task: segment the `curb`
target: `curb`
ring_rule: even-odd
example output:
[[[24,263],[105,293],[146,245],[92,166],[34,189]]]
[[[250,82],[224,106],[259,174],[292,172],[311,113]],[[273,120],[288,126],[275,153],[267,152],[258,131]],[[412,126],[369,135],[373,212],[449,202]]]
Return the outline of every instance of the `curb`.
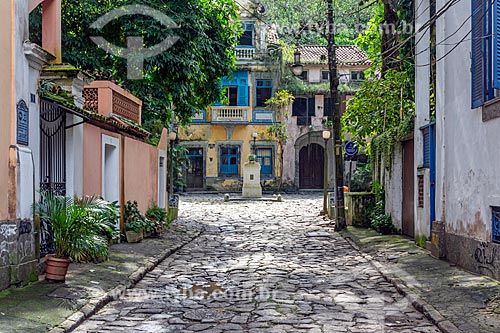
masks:
[[[49,330],[48,333],[70,333],[90,317],[95,314],[105,306],[111,302],[118,299],[126,290],[132,288],[143,279],[146,274],[150,272],[169,257],[195,240],[202,234],[204,230],[201,230],[194,235],[188,242],[167,250],[155,257],[147,261],[144,267],[141,267],[130,275],[129,275],[127,284],[119,284],[101,297],[97,299],[89,300],[88,303],[56,327]]]
[[[407,298],[414,308],[421,313],[435,325],[444,333],[464,333],[456,327],[453,323],[440,314],[433,306],[429,304],[413,292],[404,283],[397,275],[390,272],[385,265],[374,259],[368,254],[362,251],[352,239],[345,233],[341,233],[342,237],[356,250],[376,268],[386,281],[394,285],[394,286],[401,295]]]

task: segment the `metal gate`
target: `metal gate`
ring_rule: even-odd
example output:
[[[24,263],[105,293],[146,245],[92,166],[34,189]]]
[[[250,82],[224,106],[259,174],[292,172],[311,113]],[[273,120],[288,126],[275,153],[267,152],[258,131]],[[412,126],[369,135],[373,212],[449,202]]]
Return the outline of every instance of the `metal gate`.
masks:
[[[44,100],[42,100],[40,114],[40,130],[41,134],[40,143],[40,163],[41,177],[40,190],[52,192],[55,195],[66,196],[66,113],[58,104]],[[40,247],[40,254],[42,258],[53,250],[53,236],[49,226],[43,219],[41,222]]]

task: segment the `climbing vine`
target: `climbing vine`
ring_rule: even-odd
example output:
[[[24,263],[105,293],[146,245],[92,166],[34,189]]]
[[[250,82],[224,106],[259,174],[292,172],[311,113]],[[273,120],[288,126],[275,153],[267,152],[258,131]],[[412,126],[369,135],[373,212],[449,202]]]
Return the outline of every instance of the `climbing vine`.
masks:
[[[295,99],[294,95],[290,92],[286,90],[282,90],[276,92],[274,96],[266,102],[267,106],[272,109],[276,112],[276,122],[269,126],[267,131],[269,136],[278,142],[279,147],[280,151],[280,176],[277,182],[277,191],[279,192],[281,188],[282,183],[283,171],[283,148],[285,145],[288,138],[287,132],[287,128],[285,124],[285,119],[288,118],[288,107],[293,104]]]

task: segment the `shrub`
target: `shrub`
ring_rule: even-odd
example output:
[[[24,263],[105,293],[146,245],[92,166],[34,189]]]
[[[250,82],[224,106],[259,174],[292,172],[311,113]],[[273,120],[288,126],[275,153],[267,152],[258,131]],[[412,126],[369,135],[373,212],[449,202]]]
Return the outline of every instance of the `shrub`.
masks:
[[[134,202],[128,201],[125,207],[124,212],[124,220],[125,230],[128,231],[140,232],[145,230],[148,231],[149,224],[144,216],[143,216],[138,208],[138,204],[135,200]]]

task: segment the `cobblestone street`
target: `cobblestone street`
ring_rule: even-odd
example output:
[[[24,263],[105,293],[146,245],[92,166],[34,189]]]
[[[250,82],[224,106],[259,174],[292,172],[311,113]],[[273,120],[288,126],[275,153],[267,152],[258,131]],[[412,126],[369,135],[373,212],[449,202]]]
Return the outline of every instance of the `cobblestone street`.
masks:
[[[117,301],[111,303],[82,324],[75,332],[256,332],[440,332],[386,281],[370,263],[346,241],[332,230],[323,218],[318,216],[322,203],[321,195],[284,196],[285,202],[224,202],[220,197],[204,195],[194,196],[182,197],[180,209],[181,223],[199,222],[205,225],[204,233],[161,264]]]

